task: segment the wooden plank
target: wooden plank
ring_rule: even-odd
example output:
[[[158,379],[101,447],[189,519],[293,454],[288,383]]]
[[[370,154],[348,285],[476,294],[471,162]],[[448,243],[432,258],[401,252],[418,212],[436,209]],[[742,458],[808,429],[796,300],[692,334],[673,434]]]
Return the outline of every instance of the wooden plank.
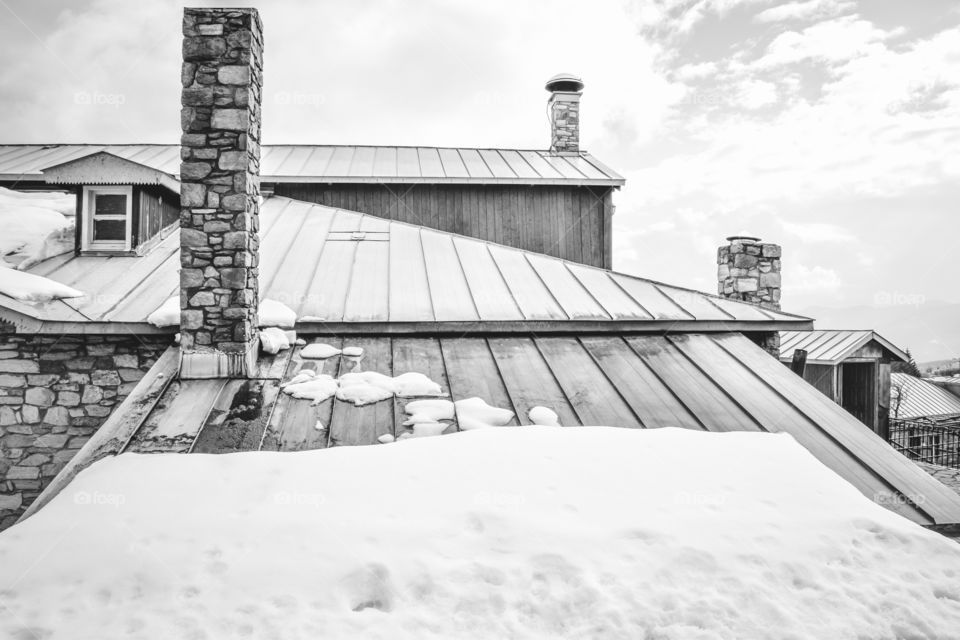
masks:
[[[129,444],[126,450],[135,453],[161,452],[166,453],[186,453],[192,446],[219,394],[226,381],[221,379],[209,380],[180,380],[171,384]]]
[[[525,257],[523,252],[490,244],[489,250],[510,289],[516,303],[527,320],[569,319]]]
[[[646,363],[642,361],[620,336],[593,336],[581,338],[581,342],[610,381],[618,390],[646,428],[676,427],[701,430],[703,426]]]
[[[281,351],[276,354],[272,354],[260,353],[256,365],[255,369],[250,378],[257,379],[282,380],[285,373],[289,365],[294,348],[290,348]]]
[[[440,343],[452,397],[454,401],[474,397],[479,397],[492,406],[516,411],[486,340],[479,338],[459,338],[445,339],[441,338]],[[508,425],[519,425],[516,416]]]
[[[620,394],[576,338],[569,337],[538,337],[534,341],[554,375],[584,425],[596,425],[637,428],[643,425]]]
[[[936,523],[960,523],[960,496],[928,475],[908,459],[894,451],[890,446],[839,406],[814,388],[803,382],[775,359],[740,334],[723,334],[713,338],[715,342],[773,389],[783,398],[803,413],[842,448],[849,452],[874,474],[884,480],[885,484],[902,495],[917,500],[922,496],[923,504],[916,509],[898,500],[888,501],[886,506],[895,508],[901,506],[906,509],[902,513],[917,520],[916,510],[924,513]],[[869,486],[855,485],[869,497],[875,498]]]
[[[611,319],[581,282],[573,276],[567,268],[564,262],[550,257],[532,254],[528,254],[527,259],[547,287],[561,306],[568,317],[574,320],[585,319]]]
[[[390,283],[388,295],[389,317],[391,321],[431,321],[435,320],[419,229],[413,226],[401,225],[394,225],[391,230],[389,245],[389,276]]]
[[[523,320],[524,318],[498,268],[488,250],[488,244],[463,238],[454,238],[454,246],[459,256],[465,277],[482,320]]]
[[[470,289],[466,280],[450,235],[423,229],[420,234],[423,248],[426,269],[436,321],[479,320]]]
[[[389,250],[390,246],[389,242],[367,241],[358,241],[351,276],[351,281],[345,305],[344,322],[385,321],[389,320],[388,291],[390,281],[389,272]]]
[[[333,413],[330,424],[330,446],[376,445],[380,436],[394,433],[394,408],[392,399],[358,407],[351,403],[335,399],[333,407]],[[391,339],[386,337],[361,337],[357,338],[344,338],[343,346],[359,346],[365,350],[361,359],[341,357],[339,376],[352,372],[374,371],[387,375],[392,371],[392,358]]]
[[[227,453],[258,450],[269,418],[279,392],[279,380],[230,380],[223,386],[190,452],[197,453]]]
[[[312,401],[293,398],[281,392],[276,402],[264,433],[261,446],[261,450],[295,451],[321,449],[328,446],[329,427],[333,403],[333,398],[313,407]],[[304,368],[335,377],[338,375],[340,357],[337,356],[323,360],[304,359],[299,355],[303,348],[298,346],[293,350],[284,380],[286,383]],[[311,341],[317,343],[326,343],[338,348],[343,344],[339,338],[331,336],[324,336]],[[316,429],[317,421],[323,425],[323,429]]]
[[[672,392],[706,430],[719,432],[740,431],[761,431],[758,422],[727,395],[712,378],[708,377],[700,370],[673,344],[660,336],[636,336],[626,338],[627,342],[641,359]]]
[[[612,280],[608,272],[598,269],[572,263],[567,263],[567,268],[593,296],[612,318],[618,320],[624,319],[645,320],[654,319],[644,309],[619,286]]]
[[[579,417],[567,398],[546,362],[534,343],[533,339],[528,337],[491,337],[487,341],[521,424],[532,424],[528,416],[529,410],[537,406],[542,406],[552,409],[558,416],[560,424],[564,426],[576,426],[582,424]]]
[[[439,340],[435,338],[397,338],[392,341],[392,355],[393,375],[397,376],[409,372],[415,372],[422,373],[441,386],[442,390],[449,395],[450,388]],[[394,402],[394,435],[398,436],[409,429],[401,425],[408,418],[404,410],[408,402],[424,398],[403,398],[395,397]],[[443,433],[452,433],[458,431],[455,419]]]

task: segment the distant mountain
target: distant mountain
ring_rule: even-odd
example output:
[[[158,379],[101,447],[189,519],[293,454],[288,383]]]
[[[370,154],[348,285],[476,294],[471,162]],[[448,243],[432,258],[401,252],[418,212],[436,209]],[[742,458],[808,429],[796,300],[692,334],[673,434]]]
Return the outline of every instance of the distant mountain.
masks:
[[[813,318],[817,329],[873,329],[903,349],[909,348],[917,363],[960,357],[960,303],[932,302],[923,302],[918,304],[894,304],[878,306],[861,306],[841,308],[810,307],[798,312]]]

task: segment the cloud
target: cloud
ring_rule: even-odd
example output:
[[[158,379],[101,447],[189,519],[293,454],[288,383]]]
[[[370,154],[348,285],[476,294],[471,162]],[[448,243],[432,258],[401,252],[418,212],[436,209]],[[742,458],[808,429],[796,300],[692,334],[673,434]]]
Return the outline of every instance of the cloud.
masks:
[[[780,22],[791,20],[814,20],[837,15],[853,9],[857,6],[855,2],[844,0],[807,0],[798,2],[790,2],[766,9],[757,14],[754,18],[755,22],[764,23]]]
[[[786,261],[783,269],[784,291],[793,294],[806,294],[813,293],[826,296],[837,292],[841,289],[842,283],[840,276],[832,269],[819,266],[809,267],[799,263]]]
[[[837,225],[828,223],[798,222],[791,222],[785,221],[781,224],[786,232],[808,243],[844,243],[853,242],[857,239],[851,232]]]

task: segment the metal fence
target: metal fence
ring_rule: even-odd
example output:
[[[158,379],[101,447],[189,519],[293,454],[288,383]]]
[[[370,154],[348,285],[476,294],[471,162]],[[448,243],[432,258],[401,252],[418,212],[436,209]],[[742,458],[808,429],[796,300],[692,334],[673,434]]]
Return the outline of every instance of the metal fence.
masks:
[[[890,419],[889,440],[893,447],[911,459],[927,463],[956,468],[960,468],[960,416],[939,419],[927,418],[906,420]]]

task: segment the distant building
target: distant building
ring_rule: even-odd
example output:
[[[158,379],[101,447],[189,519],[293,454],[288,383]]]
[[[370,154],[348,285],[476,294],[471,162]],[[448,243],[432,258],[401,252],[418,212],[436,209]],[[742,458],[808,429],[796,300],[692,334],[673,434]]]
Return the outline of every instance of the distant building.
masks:
[[[815,330],[781,332],[780,360],[790,364],[796,351],[801,349],[807,352],[804,379],[843,407],[875,432],[886,438],[888,434],[890,398],[891,362],[896,361],[906,362],[908,358],[905,352],[875,332],[868,330]]]

